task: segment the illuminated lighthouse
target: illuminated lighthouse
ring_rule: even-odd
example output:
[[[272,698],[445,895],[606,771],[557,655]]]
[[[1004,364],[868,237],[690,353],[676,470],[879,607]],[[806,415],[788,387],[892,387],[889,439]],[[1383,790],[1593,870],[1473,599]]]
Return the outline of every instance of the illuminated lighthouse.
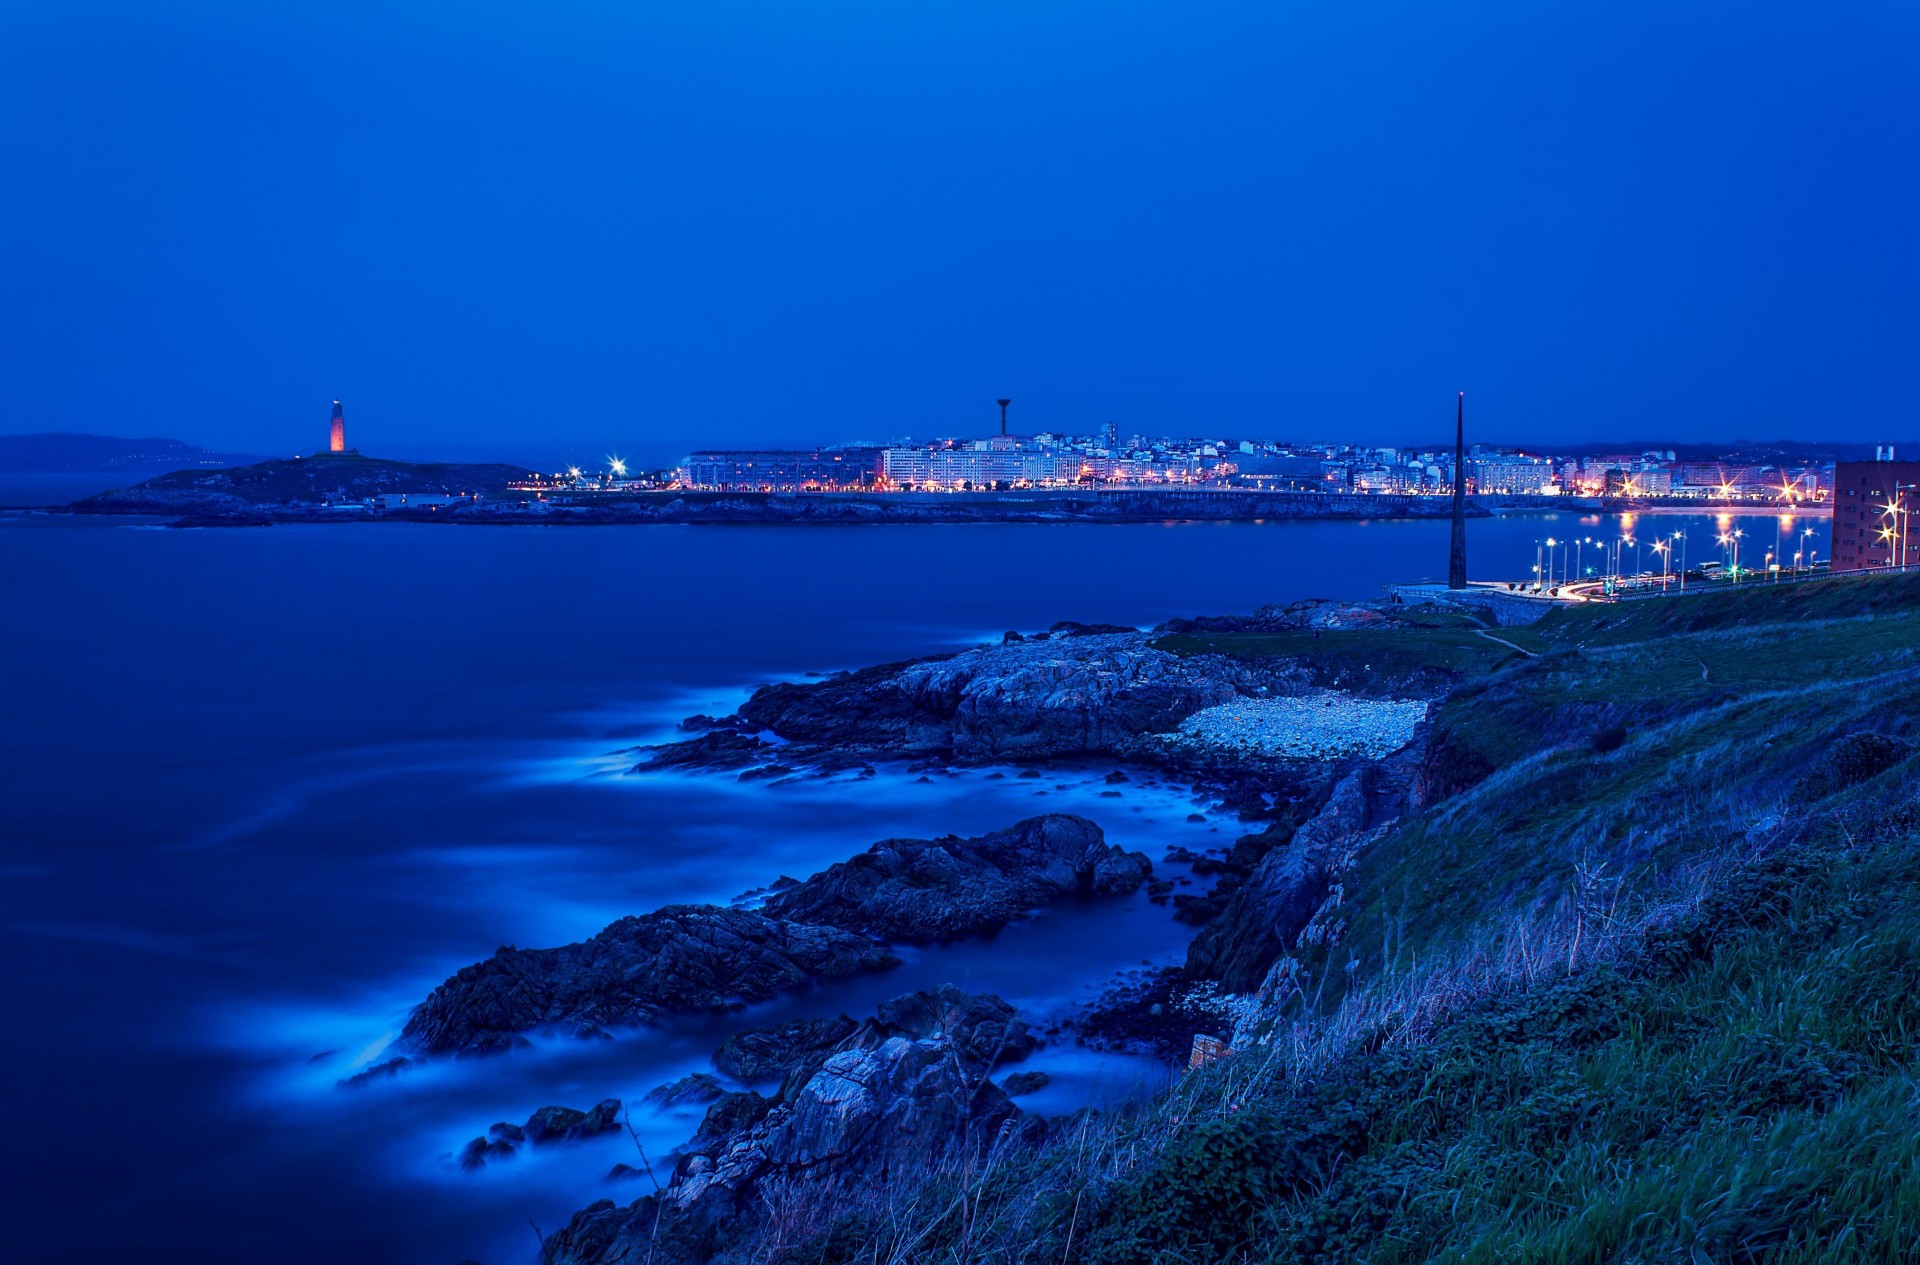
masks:
[[[346,451],[342,403],[336,399],[332,406],[329,448],[331,452],[338,453]]]

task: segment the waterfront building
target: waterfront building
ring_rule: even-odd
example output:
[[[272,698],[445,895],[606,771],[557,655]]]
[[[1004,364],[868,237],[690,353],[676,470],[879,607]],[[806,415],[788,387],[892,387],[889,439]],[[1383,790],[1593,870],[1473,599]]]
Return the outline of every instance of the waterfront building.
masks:
[[[875,447],[842,447],[804,450],[711,450],[692,453],[685,461],[683,482],[692,489],[747,491],[855,490],[876,488],[884,474],[883,455],[887,450]]]
[[[1672,472],[1665,467],[1636,465],[1624,468],[1614,467],[1605,470],[1603,488],[1605,494],[1611,496],[1663,496],[1672,492]]]
[[[1501,494],[1541,494],[1553,489],[1553,466],[1549,459],[1515,455],[1494,455],[1470,459],[1467,464],[1468,474],[1475,492]]]
[[[1835,571],[1912,564],[1920,560],[1920,539],[1914,539],[1910,519],[1915,508],[1920,507],[1920,462],[1894,461],[1891,446],[1878,450],[1884,458],[1869,462],[1839,462],[1833,472],[1831,566]]]

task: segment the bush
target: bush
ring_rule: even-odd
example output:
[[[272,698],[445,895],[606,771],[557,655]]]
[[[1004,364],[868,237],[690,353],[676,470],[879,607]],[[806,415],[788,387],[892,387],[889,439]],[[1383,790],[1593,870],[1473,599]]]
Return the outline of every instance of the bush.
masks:
[[[1803,802],[1818,800],[1869,780],[1905,761],[1913,752],[1912,745],[1902,740],[1871,732],[1856,732],[1834,740],[1812,769],[1797,782],[1792,797]]]

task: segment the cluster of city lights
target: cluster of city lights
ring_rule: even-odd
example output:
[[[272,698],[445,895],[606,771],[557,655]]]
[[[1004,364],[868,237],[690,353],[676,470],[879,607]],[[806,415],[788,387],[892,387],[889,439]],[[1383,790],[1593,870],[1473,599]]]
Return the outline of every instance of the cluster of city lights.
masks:
[[[1535,591],[1566,588],[1571,594],[1598,586],[1610,594],[1619,584],[1676,584],[1685,592],[1689,570],[1687,559],[1688,533],[1683,529],[1655,538],[1644,546],[1660,556],[1661,568],[1658,575],[1640,565],[1642,542],[1629,528],[1616,536],[1537,540],[1533,587]],[[1766,550],[1762,571],[1771,574],[1780,573],[1790,556],[1792,573],[1817,569],[1817,552],[1811,543],[1816,529],[1809,525],[1796,533],[1796,541],[1777,540],[1775,547]],[[1719,572],[1734,581],[1753,570],[1741,567],[1740,554],[1747,533],[1724,520],[1714,538],[1725,560],[1700,565],[1701,573]],[[1584,553],[1588,547],[1599,549],[1600,567],[1584,564]],[[1633,567],[1625,566],[1625,550],[1634,548]],[[1779,525],[1783,532],[1791,523],[1791,515],[1782,515]],[[1795,543],[1798,547],[1788,556],[1784,543]],[[1559,578],[1556,586],[1555,562],[1559,563]]]

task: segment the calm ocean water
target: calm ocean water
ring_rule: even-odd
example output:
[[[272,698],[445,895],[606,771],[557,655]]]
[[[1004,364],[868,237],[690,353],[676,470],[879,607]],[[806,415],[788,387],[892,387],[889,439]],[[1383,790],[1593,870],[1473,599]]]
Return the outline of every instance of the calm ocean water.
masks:
[[[498,946],[560,943],[671,900],[720,900],[785,874],[802,875],[890,834],[974,833],[1041,811],[1080,810],[1157,860],[1167,844],[1230,842],[1232,823],[1192,825],[1179,788],[1134,785],[1106,800],[1089,771],[1024,782],[973,774],[923,785],[904,775],[773,788],[712,777],[625,776],[627,747],[666,735],[681,715],[730,708],[756,683],[908,656],[1070,619],[1138,624],[1309,596],[1373,597],[1382,583],[1444,569],[1444,523],[1374,522],[1110,526],[489,529],[365,524],[178,532],[122,521],[0,513],[5,725],[0,727],[0,924],[8,959],[6,1257],[20,1260],[525,1262],[536,1248],[528,1217],[549,1229],[597,1197],[633,1198],[601,1177],[633,1148],[616,1138],[460,1174],[443,1158],[492,1121],[644,1090],[702,1066],[728,1025],[708,1023],[449,1066],[352,1093],[334,1083],[374,1057],[428,988]],[[864,1012],[879,998],[941,980],[1000,992],[1041,1018],[1063,1010],[1117,970],[1179,959],[1187,930],[1139,900],[1025,922],[992,941],[921,952],[896,974],[788,1001],[763,1013]],[[1606,534],[1612,520],[1518,514],[1472,525],[1475,575],[1526,576],[1540,536]],[[1138,1085],[1152,1067],[1053,1051],[1057,1085],[1032,1106],[1058,1111]],[[1749,541],[1812,525],[1824,557],[1826,520],[1747,518]],[[693,1116],[646,1119],[650,1150],[663,1151],[692,1132]],[[1709,521],[1661,516],[1703,549]]]

